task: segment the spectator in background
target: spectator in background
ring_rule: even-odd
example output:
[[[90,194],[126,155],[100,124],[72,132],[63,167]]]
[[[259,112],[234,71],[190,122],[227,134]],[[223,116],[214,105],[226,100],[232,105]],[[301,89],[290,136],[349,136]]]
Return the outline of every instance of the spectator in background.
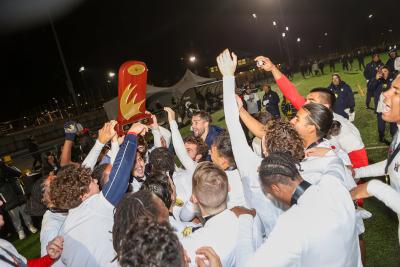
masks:
[[[257,93],[255,92],[250,88],[248,88],[247,90],[246,88],[246,93],[244,95],[244,99],[246,103],[247,107],[247,111],[252,115],[254,116],[259,113],[260,109],[260,101]]]
[[[353,55],[349,53],[347,56],[348,61],[350,69],[350,71],[352,71],[353,57]]]
[[[330,73],[331,72],[336,72],[335,67],[335,60],[332,56],[329,60]]]
[[[344,71],[349,71],[348,60],[347,56],[346,55],[342,55],[341,59],[342,65],[343,72]]]
[[[320,70],[322,75],[324,75],[324,68],[325,64],[323,60],[322,59],[318,61],[318,66]]]
[[[380,67],[384,66],[383,65],[382,61],[380,59],[379,54],[374,52],[372,55],[372,61],[366,65],[366,66],[364,70],[364,77],[366,78],[367,82],[367,87],[366,104],[366,108],[371,110],[370,106],[370,102],[373,95],[374,87],[373,89],[370,85],[371,81],[372,81],[376,79],[376,75]]]
[[[382,113],[384,110],[383,106],[385,105],[383,103],[384,97],[381,95],[385,92],[390,88],[393,81],[389,67],[385,66],[379,69],[377,73],[375,78],[370,83],[370,87],[373,94],[375,107],[375,111],[377,115],[377,122],[379,138],[379,141],[384,143],[388,145],[391,143],[384,138],[385,134],[386,122],[382,118]],[[390,132],[392,137],[394,136],[397,130],[397,124],[392,122],[390,125]]]
[[[31,217],[25,212],[26,208],[25,202],[26,202],[25,192],[18,178],[22,175],[20,171],[8,166],[2,161],[0,159],[0,194],[1,200],[4,204],[2,208],[9,213],[13,224],[17,232],[20,240],[25,239],[26,235],[23,228],[20,217],[21,215],[26,225],[31,233],[36,233],[37,231],[33,224]]]
[[[264,106],[267,112],[269,112],[274,118],[278,118],[280,117],[279,104],[280,100],[278,94],[274,91],[272,91],[271,86],[267,84],[263,86],[264,95],[263,96],[262,102],[262,106]]]
[[[32,171],[35,171],[37,168],[37,163],[39,163],[39,168],[40,168],[42,163],[38,145],[36,141],[33,136],[29,136],[27,140],[27,145],[29,153],[31,154],[34,160],[32,166]]]
[[[319,66],[317,61],[314,61],[313,65],[312,63],[312,72],[313,72],[315,76],[319,76],[320,75],[320,71]]]
[[[365,68],[364,58],[364,54],[359,50],[357,51],[357,55],[358,67],[359,71],[364,70]]]
[[[342,81],[340,76],[338,76],[340,75],[336,73],[332,75],[332,81],[330,85],[328,87],[329,90],[335,94],[336,100],[333,106],[333,111],[338,114],[346,118],[347,119],[349,119],[349,114],[353,113],[354,111],[355,103],[354,99],[354,95],[351,88],[346,82]],[[349,109],[349,112],[346,112],[347,109]]]
[[[297,112],[296,108],[292,105],[290,101],[286,99],[287,98],[283,96],[283,99],[281,103],[281,109],[284,115],[290,120],[295,116]]]
[[[55,175],[60,168],[60,165],[54,153],[49,151],[47,152],[42,154],[42,175],[43,177],[47,177],[50,173],[51,172],[53,172]]]
[[[386,65],[389,69],[392,75],[393,74],[397,74],[397,71],[395,69],[395,61],[397,57],[397,52],[396,48],[392,48],[394,49],[389,50],[389,58],[387,62],[386,61]]]

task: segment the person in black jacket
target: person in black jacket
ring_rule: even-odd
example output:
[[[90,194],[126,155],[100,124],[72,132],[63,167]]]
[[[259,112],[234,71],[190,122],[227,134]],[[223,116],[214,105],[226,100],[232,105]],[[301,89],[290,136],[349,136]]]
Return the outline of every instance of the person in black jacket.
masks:
[[[280,100],[278,94],[275,92],[271,90],[271,86],[267,84],[263,86],[264,95],[263,96],[262,102],[262,106],[264,106],[266,110],[267,111],[275,118],[280,118],[280,114],[279,107]]]
[[[390,70],[388,66],[384,66],[379,69],[376,75],[375,79],[371,80],[370,83],[371,91],[373,92],[375,108],[375,111],[377,115],[377,124],[379,137],[379,141],[389,145],[391,143],[384,138],[385,132],[386,123],[382,118],[382,113],[383,109],[382,105],[383,97],[381,94],[389,89],[393,80]],[[394,136],[397,130],[397,123],[390,123],[390,132],[392,137]]]
[[[354,112],[355,103],[354,96],[353,92],[351,88],[348,84],[341,80],[341,77],[336,73],[332,75],[332,82],[327,88],[335,94],[336,98],[336,100],[333,106],[333,111],[338,114],[346,118],[347,119],[349,119],[349,114],[344,110],[349,109],[351,114],[352,113]]]
[[[367,82],[367,87],[366,104],[366,108],[371,110],[370,106],[370,102],[373,95],[374,87],[373,89],[370,85],[370,81],[371,81],[375,80],[377,72],[378,72],[379,68],[383,66],[383,65],[382,61],[381,61],[378,53],[373,53],[372,58],[372,62],[368,63],[364,70],[364,77],[366,78]]]
[[[26,236],[21,223],[20,216],[21,215],[24,221],[30,232],[35,233],[38,231],[34,226],[31,217],[25,212],[26,208],[25,202],[26,202],[25,192],[20,183],[18,178],[21,176],[21,172],[17,169],[6,165],[0,158],[0,200],[5,204],[1,207],[9,213],[13,224],[17,232],[20,239],[24,239]]]
[[[359,71],[364,70],[365,68],[364,58],[364,54],[359,50],[357,53],[358,67]]]
[[[392,75],[396,75],[397,73],[397,71],[395,69],[395,60],[397,57],[397,53],[396,48],[392,48],[394,49],[389,50],[389,58],[387,62],[386,61],[386,65],[389,69]]]

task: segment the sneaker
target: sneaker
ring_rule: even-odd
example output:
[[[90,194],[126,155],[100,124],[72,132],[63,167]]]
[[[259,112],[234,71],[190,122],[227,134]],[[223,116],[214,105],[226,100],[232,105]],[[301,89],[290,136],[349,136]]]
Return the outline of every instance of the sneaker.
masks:
[[[28,228],[30,232],[34,234],[38,231],[37,228],[36,229],[33,225],[29,225]]]
[[[23,230],[19,230],[18,233],[19,239],[22,240],[26,238],[25,232]]]

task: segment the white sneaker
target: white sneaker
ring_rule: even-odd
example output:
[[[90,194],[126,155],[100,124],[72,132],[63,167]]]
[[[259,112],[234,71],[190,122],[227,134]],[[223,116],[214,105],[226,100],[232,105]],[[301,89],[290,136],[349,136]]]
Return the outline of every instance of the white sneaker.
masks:
[[[34,234],[38,231],[37,228],[36,229],[33,225],[29,225],[28,228],[30,232]]]
[[[22,240],[26,238],[26,236],[24,230],[20,230],[19,232],[18,230],[18,235],[20,240]]]

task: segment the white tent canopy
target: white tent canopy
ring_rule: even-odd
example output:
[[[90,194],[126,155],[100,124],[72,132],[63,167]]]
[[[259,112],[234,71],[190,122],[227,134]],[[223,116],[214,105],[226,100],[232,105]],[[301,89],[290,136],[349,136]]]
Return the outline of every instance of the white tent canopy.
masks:
[[[171,104],[172,96],[176,99],[181,97],[185,92],[187,90],[191,88],[205,83],[210,82],[216,80],[213,78],[206,78],[195,74],[188,69],[187,69],[184,75],[175,85],[168,87],[158,87],[151,85],[147,85],[146,92],[146,103],[147,109],[154,109],[157,101],[164,106],[170,106]],[[104,104],[104,108],[106,112],[109,119],[116,119],[118,112],[118,105],[117,107],[118,98],[114,98]]]

